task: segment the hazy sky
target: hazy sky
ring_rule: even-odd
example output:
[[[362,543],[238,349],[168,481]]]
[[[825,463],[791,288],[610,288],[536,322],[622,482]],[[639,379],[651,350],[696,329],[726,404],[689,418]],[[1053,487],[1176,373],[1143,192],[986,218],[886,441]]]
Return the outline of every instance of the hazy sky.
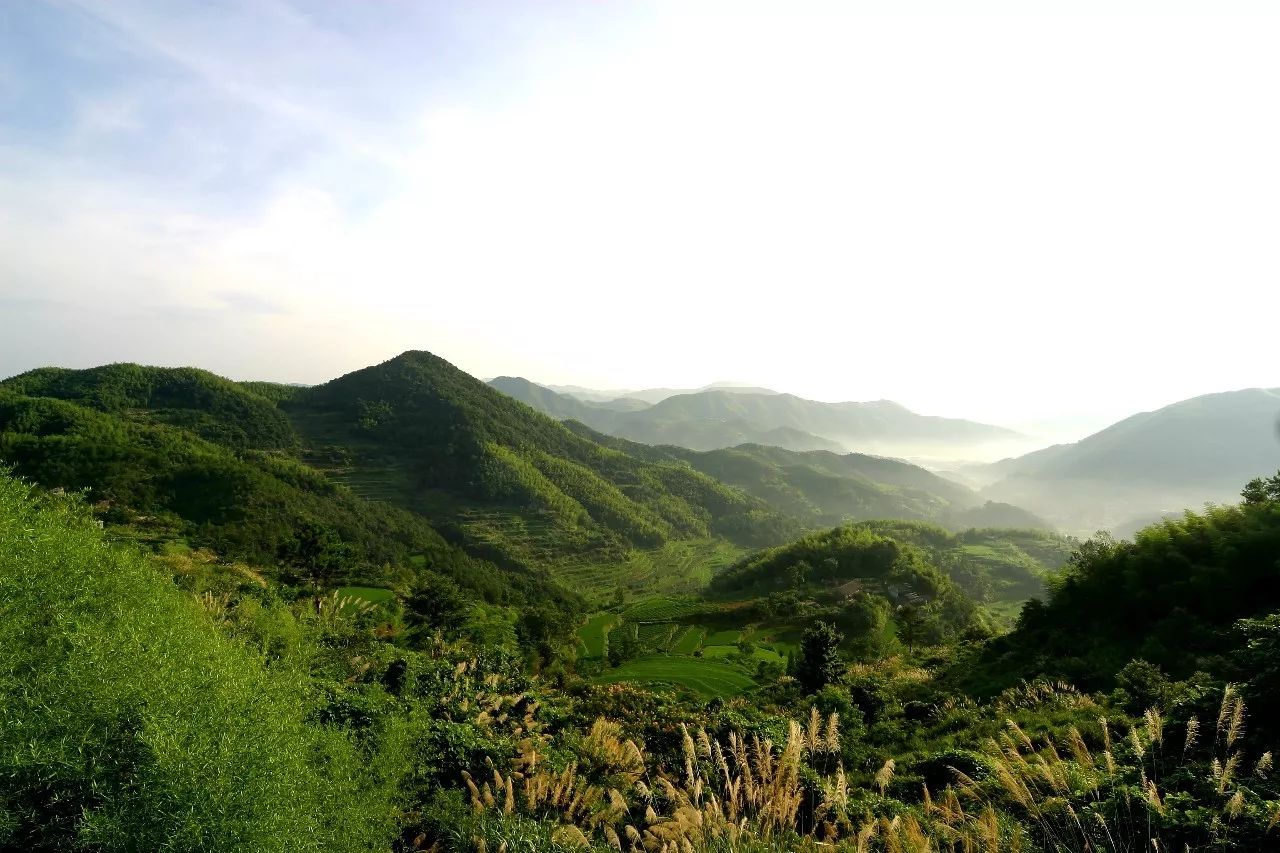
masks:
[[[895,399],[920,411],[1013,423],[1070,415],[1103,420],[1208,391],[1280,383],[1276,346],[1280,278],[1280,18],[1238,15],[1277,7],[1276,2],[867,3],[527,2],[177,2],[0,0],[0,375],[46,364],[80,366],[119,360],[204,366],[234,377],[316,382],[412,348],[432,350],[476,375],[519,374],[545,382],[617,387],[691,386],[732,378],[822,399]],[[934,14],[964,5],[966,18]]]

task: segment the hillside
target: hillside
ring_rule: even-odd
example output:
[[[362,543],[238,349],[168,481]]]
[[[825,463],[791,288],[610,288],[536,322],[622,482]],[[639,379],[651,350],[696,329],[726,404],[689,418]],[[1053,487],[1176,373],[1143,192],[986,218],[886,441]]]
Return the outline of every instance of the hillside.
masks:
[[[162,423],[190,430],[201,437],[235,450],[295,450],[297,438],[286,417],[276,406],[267,384],[241,385],[200,369],[147,367],[131,364],[115,364],[83,370],[52,368],[37,369],[0,382],[1,388],[19,395],[60,399],[129,419]]]
[[[764,389],[711,387],[690,393],[652,394],[653,404],[629,411],[605,409],[602,404],[566,395],[525,380],[505,377],[492,381],[493,386],[558,419],[574,418],[601,432],[647,444],[671,444],[698,450],[716,449],[746,443],[772,444],[795,450],[854,450],[897,456],[989,458],[993,448],[1024,445],[1026,438],[1011,430],[969,421],[919,415],[891,401],[822,403]]]
[[[116,534],[160,547],[173,543],[211,549],[224,557],[242,560],[301,579],[328,584],[356,581],[396,584],[410,581],[421,564],[451,576],[478,596],[498,603],[548,599],[571,600],[541,572],[504,572],[448,543],[426,519],[402,509],[367,501],[291,457],[274,451],[231,450],[186,429],[153,421],[145,410],[108,413],[58,399],[18,395],[0,384],[0,464],[12,465],[14,472],[46,487],[85,492],[101,519]],[[224,436],[226,429],[210,413],[201,413],[200,428]],[[152,382],[164,382],[167,371],[133,367],[129,375],[142,376],[153,370]],[[83,376],[71,383],[92,390]]]
[[[1251,659],[1275,649],[1275,612],[1280,608],[1280,476],[1255,487],[1244,503],[1217,507],[1162,522],[1139,531],[1131,542],[1101,538],[1090,541],[1070,560],[1045,601],[1026,606],[1013,633],[992,642],[969,677],[971,685],[987,692],[1002,689],[1024,678],[1062,678],[1088,689],[1109,689],[1124,666],[1136,658],[1156,667],[1168,678],[1185,679],[1199,671],[1228,680],[1249,676]],[[1254,701],[1265,701],[1268,711],[1280,710],[1274,683],[1265,691],[1254,692]],[[1271,627],[1239,621],[1270,616]],[[1269,717],[1255,709],[1259,723]]]
[[[1043,596],[1049,574],[1065,565],[1079,543],[1044,531],[1005,529],[975,529],[954,533],[928,523],[905,521],[868,521],[811,534],[790,544],[754,554],[718,575],[711,584],[711,592],[725,594],[759,593],[784,589],[794,583],[793,565],[805,561],[808,579],[839,584],[857,577],[883,577],[900,552],[916,553],[974,601],[993,606],[1008,613],[1027,600]],[[888,561],[873,571],[867,566],[878,565],[882,559]]]
[[[775,618],[791,621],[806,610],[814,610],[808,618],[827,618],[868,653],[886,653],[896,645],[936,644],[955,640],[967,633],[981,634],[990,630],[976,602],[935,563],[926,549],[866,527],[854,525],[810,534],[791,543],[753,554],[716,576],[709,593],[734,599],[749,598],[764,599],[757,607],[776,613]]]
[[[1050,524],[1017,507],[981,501],[973,491],[918,466],[898,460],[862,454],[840,454],[823,451],[797,452],[773,446],[748,444],[726,449],[698,452],[670,445],[654,447],[604,435],[570,421],[567,426],[584,436],[637,457],[657,461],[680,461],[718,480],[738,488],[813,527],[826,527],[850,521],[879,518],[928,520],[958,529],[974,527],[1022,527],[1048,529]]]
[[[307,457],[364,493],[390,500],[434,519],[472,550],[504,564],[542,564],[576,557],[623,556],[632,548],[654,548],[673,540],[723,537],[747,546],[775,543],[797,529],[796,524],[758,500],[683,465],[643,461],[573,433],[559,422],[514,400],[427,352],[411,352],[301,392],[283,404],[308,446]]]
[[[576,420],[604,434],[632,437],[627,434],[639,429],[643,436],[634,440],[654,445],[670,444],[697,450],[708,450],[748,443],[767,444],[794,450],[841,450],[839,443],[790,427],[765,428],[743,417],[717,418],[694,418],[656,422],[640,428],[639,413],[651,406],[637,398],[624,397],[605,402],[584,399],[568,394],[562,394],[522,378],[499,377],[489,381],[490,386],[558,420]],[[725,391],[717,393],[741,393]]]
[[[1137,414],[1073,444],[1060,445],[989,466],[998,479],[982,491],[984,496],[1025,507],[1067,528],[1083,532],[1105,528],[1132,529],[1137,523],[1209,501],[1233,501],[1238,485],[1260,472],[1280,468],[1280,390],[1250,389],[1196,397],[1150,412]]]

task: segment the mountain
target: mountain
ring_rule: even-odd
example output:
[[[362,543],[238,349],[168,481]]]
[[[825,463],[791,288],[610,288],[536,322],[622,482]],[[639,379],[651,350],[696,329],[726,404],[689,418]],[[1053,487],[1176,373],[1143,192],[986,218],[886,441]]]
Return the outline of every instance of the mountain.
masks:
[[[397,503],[429,517],[472,551],[501,564],[542,565],[588,555],[620,557],[633,547],[653,548],[674,540],[723,537],[748,546],[778,541],[796,529],[796,524],[752,497],[684,466],[647,462],[600,445],[426,352],[407,352],[396,358],[302,391],[282,404],[316,462],[363,493]]]
[[[718,381],[695,389],[654,388],[624,392],[621,396],[628,399],[639,400],[651,405],[657,404],[671,397],[695,394],[711,391],[717,391],[728,393],[760,394],[769,395],[779,393],[770,389],[727,381]]]
[[[652,405],[631,411],[607,410],[600,404],[560,394],[527,380],[501,377],[490,384],[553,417],[576,419],[599,431],[646,444],[672,444],[702,451],[748,443],[772,444],[794,450],[836,450],[849,449],[895,456],[959,456],[988,454],[990,447],[1026,442],[1024,437],[1011,430],[969,421],[919,415],[892,401],[824,403],[762,389],[742,387],[711,387],[694,392],[667,394],[673,389],[654,389]]]
[[[643,459],[684,463],[720,481],[736,487],[814,528],[867,519],[912,519],[933,521],[957,529],[998,526],[1048,529],[1050,524],[1019,508],[992,502],[983,503],[973,491],[920,467],[894,459],[858,454],[839,454],[826,451],[797,452],[774,446],[750,444],[709,451],[695,451],[671,445],[653,447],[598,433],[579,423],[568,422],[569,428],[590,439]]]
[[[576,560],[617,561],[635,549],[653,549],[678,540],[731,540],[740,548],[774,544],[800,532],[800,525],[764,502],[680,463],[642,460],[595,443],[427,353],[413,352],[312,388],[232,382],[202,370],[113,365],[87,370],[40,369],[0,382],[0,459],[44,486],[87,491],[105,520],[125,534],[158,544],[174,540],[322,583],[409,583],[422,567],[453,576],[476,595],[496,603],[549,601],[567,607],[575,597],[556,584],[548,570]]]
[[[997,479],[982,491],[984,496],[1021,505],[1067,528],[1083,532],[1106,528],[1134,529],[1142,521],[1210,501],[1234,501],[1240,484],[1259,474],[1280,469],[1280,389],[1249,389],[1194,397],[1151,412],[1137,414],[1073,444],[1058,445],[989,466],[986,471]]]
[[[496,602],[564,598],[543,571],[504,572],[450,544],[428,520],[405,510],[363,499],[300,461],[293,450],[301,443],[287,417],[269,401],[207,371],[119,364],[79,371],[41,369],[0,382],[0,463],[13,466],[16,473],[47,487],[84,492],[100,519],[117,534],[159,546],[172,542],[213,550],[220,555],[325,584],[357,581],[395,583],[411,579],[416,565],[428,564],[481,597]]]
[[[770,444],[794,450],[841,450],[838,443],[788,427],[763,428],[743,418],[703,419],[653,424],[645,428],[642,441],[649,444],[674,444],[698,450],[705,450],[747,443]],[[604,402],[597,402],[559,393],[525,379],[516,377],[499,377],[488,381],[490,386],[554,418],[561,420],[576,420],[606,434],[624,435],[648,404],[636,399],[626,397]]]
[[[256,388],[242,386],[208,372],[192,368],[148,368],[130,364],[114,364],[83,370],[40,368],[5,380],[0,387],[19,395],[59,399],[136,420],[142,419],[187,429],[208,440],[233,449],[294,450],[297,440],[286,416]]]

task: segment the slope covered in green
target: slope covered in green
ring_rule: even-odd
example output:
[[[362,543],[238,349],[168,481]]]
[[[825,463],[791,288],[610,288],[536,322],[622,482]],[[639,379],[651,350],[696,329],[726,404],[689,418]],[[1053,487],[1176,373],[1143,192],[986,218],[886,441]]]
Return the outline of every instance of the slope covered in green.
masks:
[[[424,519],[402,509],[365,500],[287,454],[273,450],[234,449],[205,439],[185,427],[172,425],[119,405],[83,377],[64,377],[61,388],[78,387],[81,398],[98,402],[95,409],[57,398],[22,396],[0,385],[0,461],[15,465],[16,472],[46,486],[86,492],[104,522],[132,536],[158,543],[175,540],[213,549],[220,554],[325,583],[352,580],[407,581],[419,565],[454,576],[462,585],[493,601],[536,599],[558,595],[545,574],[505,573],[450,544]],[[216,426],[221,421],[200,418],[202,426]],[[16,387],[41,387],[25,381]]]
[[[1217,507],[1146,527],[1129,542],[1102,537],[1089,541],[1068,562],[1044,603],[1033,602],[1025,608],[1014,632],[991,643],[974,679],[988,689],[1000,689],[1021,679],[1042,676],[1067,679],[1085,688],[1110,687],[1119,671],[1135,658],[1157,666],[1169,677],[1187,678],[1198,670],[1229,678],[1247,673],[1237,668],[1246,654],[1250,631],[1239,620],[1264,618],[1280,609],[1280,479],[1276,478],[1268,491],[1257,492],[1243,504]],[[1265,625],[1256,628],[1265,640]]]
[[[994,526],[1049,527],[1048,523],[1015,507],[988,502],[984,505],[970,489],[914,465],[898,460],[862,454],[839,454],[823,451],[795,452],[774,446],[750,445],[700,452],[667,445],[654,447],[604,435],[572,421],[566,425],[585,437],[646,460],[682,462],[703,473],[742,490],[813,527],[826,527],[852,521],[878,518],[928,520],[958,529]]]
[[[237,384],[208,372],[192,368],[162,368],[125,364],[115,364],[83,370],[40,368],[0,382],[0,387],[19,395],[60,399],[133,420],[163,423],[187,429],[208,440],[236,450],[293,450],[296,446],[297,438],[288,420],[271,399],[258,392],[270,386],[261,382],[262,388]]]
[[[207,613],[137,552],[107,545],[82,505],[69,499],[40,496],[30,487],[0,474],[0,777],[0,848],[45,853],[76,851],[361,851],[386,850],[392,831],[392,798],[377,775],[367,773],[359,750],[345,735],[311,717],[317,693],[301,672],[266,665],[262,656],[221,633]]]
[[[885,520],[862,522],[858,526],[921,548],[929,555],[932,563],[943,571],[973,598],[983,604],[1014,606],[1045,594],[1047,582],[1053,573],[1064,566],[1079,546],[1078,541],[1045,530],[1010,528],[971,528],[953,532],[933,524],[908,521]]]
[[[314,460],[338,459],[329,469],[353,484],[448,524],[458,539],[504,563],[537,564],[572,556],[607,553],[620,556],[633,548],[653,548],[671,540],[723,537],[748,546],[780,542],[798,529],[795,523],[762,502],[679,463],[645,461],[574,434],[562,424],[515,401],[428,352],[411,352],[302,392],[283,404],[302,434]]]
[[[711,594],[733,598],[771,596],[784,616],[803,609],[806,596],[829,602],[836,608],[832,620],[850,634],[867,633],[873,623],[886,623],[892,607],[909,608],[917,627],[926,629],[932,643],[954,640],[970,630],[986,630],[976,603],[935,563],[927,550],[865,526],[853,525],[810,534],[788,544],[754,553],[715,577],[710,585]],[[795,600],[784,604],[779,594]]]

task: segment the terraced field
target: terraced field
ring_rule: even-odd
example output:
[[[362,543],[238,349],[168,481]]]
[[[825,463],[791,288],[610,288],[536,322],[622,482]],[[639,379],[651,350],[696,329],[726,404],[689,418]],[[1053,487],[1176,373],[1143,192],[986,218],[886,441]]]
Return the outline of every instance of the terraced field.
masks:
[[[646,551],[634,551],[624,560],[605,563],[592,561],[572,562],[561,561],[551,566],[553,573],[567,586],[598,602],[609,601],[620,587],[632,594],[657,594],[673,596],[697,591],[705,587],[714,573],[732,563],[742,555],[743,550],[722,541],[700,540],[694,541],[669,542],[660,548]]]
[[[679,627],[673,623],[638,624],[636,638],[641,645],[648,648],[667,649]]]
[[[662,622],[679,620],[700,610],[700,603],[694,598],[674,598],[666,596],[656,596],[636,603],[623,612],[628,621],[641,622]]]
[[[743,637],[743,631],[735,629],[717,631],[709,635],[705,640],[705,645],[709,646],[716,645],[734,645]]]
[[[618,624],[619,618],[616,614],[602,613],[592,617],[578,631],[583,656],[587,658],[600,658],[604,656],[607,649],[607,633]]]
[[[630,661],[597,677],[595,682],[603,684],[629,682],[668,684],[688,689],[706,698],[738,696],[755,688],[757,684],[739,668],[713,660],[679,656],[655,655]]]
[[[706,632],[701,628],[692,626],[685,629],[671,647],[671,651],[677,654],[692,655],[701,645]]]
[[[738,653],[738,646],[712,645],[703,647],[703,657],[709,659],[717,659]],[[753,653],[754,660],[777,664],[785,664],[785,657],[772,649],[758,646]]]

